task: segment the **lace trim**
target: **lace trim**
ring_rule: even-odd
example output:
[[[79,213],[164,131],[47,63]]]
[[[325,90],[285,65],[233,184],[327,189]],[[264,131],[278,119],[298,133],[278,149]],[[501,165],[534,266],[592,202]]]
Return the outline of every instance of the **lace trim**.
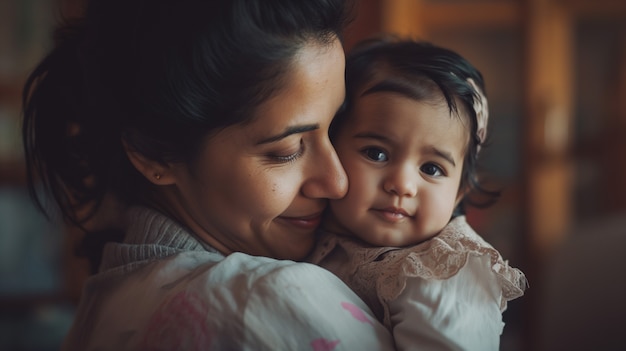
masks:
[[[504,260],[496,249],[491,246],[468,225],[464,216],[459,216],[451,221],[441,233],[429,240],[408,248],[378,247],[368,247],[348,237],[337,236],[327,233],[321,239],[323,249],[315,253],[310,259],[315,263],[324,264],[324,257],[337,249],[342,249],[348,257],[349,266],[339,276],[370,305],[377,302],[383,304],[371,308],[381,318],[383,313],[387,318],[386,302],[396,299],[405,288],[407,278],[412,277],[441,280],[455,276],[466,264],[470,256],[490,256],[492,270],[496,276],[502,291],[500,306],[502,312],[509,301],[522,296],[528,285],[525,275],[518,269],[509,266],[508,261]],[[371,296],[376,294],[371,283],[376,282],[379,297]]]

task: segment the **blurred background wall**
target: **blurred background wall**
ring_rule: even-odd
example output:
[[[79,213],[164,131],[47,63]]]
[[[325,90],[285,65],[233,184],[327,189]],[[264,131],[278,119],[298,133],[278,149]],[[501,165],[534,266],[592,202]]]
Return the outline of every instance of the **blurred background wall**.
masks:
[[[626,257],[626,245],[614,238],[626,236],[626,130],[626,0],[356,0],[356,18],[346,33],[345,46],[348,51],[358,40],[383,32],[424,39],[459,52],[476,65],[485,77],[490,109],[490,146],[483,151],[482,163],[491,182],[503,190],[499,202],[487,210],[471,210],[467,216],[474,227],[510,261],[525,272],[531,285],[525,296],[510,303],[504,317],[507,324],[502,340],[502,350],[566,349],[547,347],[555,337],[573,340],[587,328],[601,330],[592,340],[611,349],[625,349],[626,337],[607,343],[602,331],[624,329],[625,264],[616,257]],[[73,257],[73,245],[78,235],[75,230],[48,222],[32,207],[26,194],[19,125],[21,89],[27,74],[52,45],[52,30],[62,14],[70,17],[80,15],[84,0],[0,0],[0,349],[25,350],[56,350],[70,322],[86,270],[85,263]],[[554,278],[572,276],[573,285]],[[580,252],[569,254],[562,253],[574,245]],[[591,268],[600,260],[604,265],[598,269]],[[567,264],[556,262],[568,256]],[[560,334],[552,330],[561,325]],[[569,244],[583,240],[584,245]]]

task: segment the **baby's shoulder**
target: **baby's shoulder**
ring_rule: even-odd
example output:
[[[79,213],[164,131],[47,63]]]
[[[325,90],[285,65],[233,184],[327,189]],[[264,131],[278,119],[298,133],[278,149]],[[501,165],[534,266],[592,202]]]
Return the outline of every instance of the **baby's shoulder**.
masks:
[[[407,283],[407,279],[413,280],[417,279],[423,285],[433,282],[445,280],[461,275],[467,275],[485,277],[496,283],[503,292],[504,300],[508,301],[522,295],[527,286],[525,275],[518,269],[510,266],[497,250],[476,233],[467,222],[463,215],[454,219],[436,236],[426,241],[416,245],[386,252],[383,257],[387,267],[387,272],[381,276],[383,280],[378,283],[388,291],[390,286],[395,286],[396,290],[389,298],[396,296]]]

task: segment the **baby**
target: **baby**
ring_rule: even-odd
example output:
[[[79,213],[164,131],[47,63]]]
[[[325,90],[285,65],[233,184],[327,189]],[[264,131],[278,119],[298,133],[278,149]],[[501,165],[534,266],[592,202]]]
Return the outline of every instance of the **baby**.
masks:
[[[508,265],[501,255],[469,226],[464,215],[464,206],[470,202],[470,193],[481,193],[491,200],[498,195],[482,189],[475,174],[477,156],[485,141],[488,118],[488,108],[482,75],[466,60],[455,52],[424,42],[394,39],[380,39],[363,42],[348,55],[346,67],[347,95],[345,105],[333,122],[331,137],[349,180],[349,191],[343,199],[332,200],[321,230],[319,244],[308,260],[330,270],[347,283],[370,307],[375,314],[393,334],[398,349],[430,349],[497,350],[503,328],[502,315],[509,301],[522,295],[527,285],[524,273]]]

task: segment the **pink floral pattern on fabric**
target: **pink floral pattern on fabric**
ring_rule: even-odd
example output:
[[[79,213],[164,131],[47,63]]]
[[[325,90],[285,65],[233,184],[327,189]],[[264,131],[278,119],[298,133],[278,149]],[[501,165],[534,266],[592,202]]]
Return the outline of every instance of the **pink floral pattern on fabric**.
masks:
[[[353,318],[362,323],[367,323],[372,324],[372,323],[365,313],[357,306],[349,302],[341,302],[342,308],[346,310],[350,313]],[[336,346],[340,343],[340,340],[330,340],[323,338],[319,338],[314,340],[310,343],[314,351],[329,351],[334,350]]]
[[[343,308],[347,310],[351,313],[352,317],[363,323],[372,323],[367,317],[363,311],[360,308],[353,304],[348,302],[342,302],[341,305]]]
[[[208,313],[208,305],[196,294],[182,291],[163,303],[152,316],[148,324],[146,332],[144,336],[141,348],[143,350],[173,350],[177,349],[192,350],[205,350],[209,349],[211,340],[211,333],[206,328],[205,320]]]
[[[323,338],[319,338],[317,339],[316,339],[311,342],[311,346],[312,346],[314,351],[331,351],[335,349],[335,347],[341,342],[338,340],[328,340]]]

